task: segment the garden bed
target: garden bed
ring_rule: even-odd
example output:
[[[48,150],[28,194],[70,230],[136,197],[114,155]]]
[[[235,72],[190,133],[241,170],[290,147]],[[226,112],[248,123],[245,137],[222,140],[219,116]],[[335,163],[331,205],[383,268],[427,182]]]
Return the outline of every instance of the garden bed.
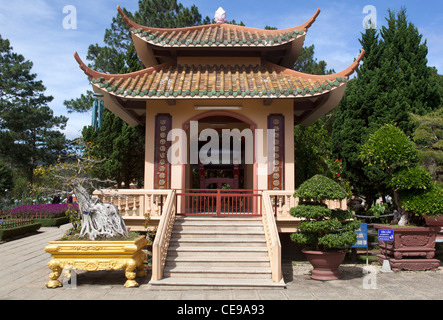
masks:
[[[40,223],[44,227],[56,227],[70,222],[70,219],[68,215],[71,211],[78,211],[78,204],[74,203],[69,204],[45,204],[23,205],[17,207],[11,210],[10,215],[11,218],[26,219],[33,219],[35,223]]]

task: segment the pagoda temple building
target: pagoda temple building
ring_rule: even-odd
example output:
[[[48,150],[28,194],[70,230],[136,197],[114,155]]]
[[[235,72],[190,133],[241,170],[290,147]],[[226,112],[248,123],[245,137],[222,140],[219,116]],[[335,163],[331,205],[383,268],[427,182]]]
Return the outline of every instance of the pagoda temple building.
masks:
[[[143,229],[144,216],[148,215],[158,228],[156,241],[153,261],[153,280],[162,279],[167,266],[168,245],[164,243],[180,215],[190,215],[222,217],[254,217],[263,223],[274,283],[281,282],[279,233],[295,232],[297,223],[289,213],[289,208],[298,204],[293,195],[295,187],[294,172],[294,144],[294,125],[310,125],[337,106],[344,94],[348,80],[363,58],[364,50],[345,70],[329,75],[316,75],[299,72],[292,69],[301,51],[307,32],[320,13],[319,8],[310,19],[299,26],[278,30],[266,30],[228,24],[223,14],[217,15],[214,24],[177,28],[153,28],[140,25],[131,21],[118,6],[118,11],[129,28],[136,51],[146,69],[126,74],[106,74],[95,71],[85,65],[76,52],[75,57],[84,73],[88,76],[94,92],[100,95],[105,107],[131,126],[145,126],[145,159],[144,190],[117,190],[120,194],[133,196],[134,200],[118,200],[118,204],[128,226],[134,230]]]

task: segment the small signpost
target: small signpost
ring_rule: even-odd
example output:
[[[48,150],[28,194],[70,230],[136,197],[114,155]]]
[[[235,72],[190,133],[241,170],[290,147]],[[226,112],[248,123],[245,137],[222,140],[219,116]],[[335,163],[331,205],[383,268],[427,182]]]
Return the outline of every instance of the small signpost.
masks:
[[[386,273],[390,273],[392,272],[389,261],[387,258],[387,241],[394,241],[394,230],[390,229],[378,229],[378,240],[380,241],[384,241],[385,243],[385,259],[382,266],[381,272]]]
[[[368,266],[368,238],[367,227],[367,223],[360,223],[360,227],[357,231],[356,229],[355,232],[357,235],[357,239],[356,243],[350,248],[366,248],[366,263]]]

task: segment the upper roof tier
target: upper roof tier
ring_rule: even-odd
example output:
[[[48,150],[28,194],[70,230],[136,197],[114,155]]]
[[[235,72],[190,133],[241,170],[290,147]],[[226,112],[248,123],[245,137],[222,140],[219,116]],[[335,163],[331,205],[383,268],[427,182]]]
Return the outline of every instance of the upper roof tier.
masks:
[[[121,8],[117,6],[118,11],[130,29],[135,47],[140,58],[146,67],[167,62],[178,55],[177,50],[186,55],[196,55],[200,53],[206,56],[210,55],[210,50],[216,50],[220,55],[220,50],[239,51],[252,55],[259,55],[270,61],[290,68],[298,57],[308,29],[314,22],[320,12],[319,8],[307,22],[295,27],[278,30],[266,30],[224,23],[220,23],[180,28],[156,28],[139,25],[128,18]],[[278,49],[282,52],[276,54]]]

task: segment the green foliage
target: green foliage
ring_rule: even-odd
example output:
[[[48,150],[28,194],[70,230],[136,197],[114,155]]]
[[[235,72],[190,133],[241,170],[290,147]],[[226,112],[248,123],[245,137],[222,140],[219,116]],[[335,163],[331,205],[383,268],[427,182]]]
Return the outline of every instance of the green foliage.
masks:
[[[402,167],[414,163],[418,160],[418,154],[414,144],[401,129],[392,124],[386,124],[378,129],[374,134],[371,134],[368,140],[361,148],[360,158],[367,166],[378,166],[382,170],[391,171],[397,167]]]
[[[43,163],[53,163],[56,159],[59,152],[64,148],[66,141],[64,134],[59,131],[66,126],[67,118],[63,116],[55,117],[47,104],[52,101],[53,97],[44,95],[45,88],[42,81],[36,81],[37,75],[31,73],[32,63],[19,54],[14,53],[9,41],[0,37],[0,156],[23,171],[31,183],[33,178],[32,172],[38,162]]]
[[[289,213],[295,217],[296,217],[312,219],[319,219],[327,217],[331,215],[330,209],[328,209],[326,205],[322,206],[323,205],[315,205],[311,203],[309,204],[300,204],[296,207],[291,208]]]
[[[366,166],[359,159],[360,146],[368,139],[369,135],[375,131],[384,124],[394,122],[409,136],[413,130],[413,125],[409,119],[409,111],[415,114],[424,115],[441,107],[442,92],[438,84],[438,76],[435,71],[427,66],[427,43],[414,25],[406,20],[406,9],[402,9],[396,13],[388,10],[387,23],[381,30],[367,29],[361,36],[360,42],[365,52],[363,63],[356,69],[357,77],[349,81],[346,91],[336,114],[332,132],[332,151],[335,157],[343,159],[344,170],[356,195],[364,195],[367,201],[371,202],[379,194],[388,192],[385,186],[376,182],[381,179],[386,181],[386,173],[372,166]]]
[[[134,127],[129,126],[114,114],[105,109],[103,120],[103,127],[101,131],[97,131],[92,127],[84,127],[82,132],[84,140],[90,144],[91,148],[88,148],[88,155],[100,159],[106,159],[103,163],[100,171],[95,174],[96,177],[103,179],[112,179],[116,181],[119,189],[123,186],[128,189],[131,182],[139,186],[143,185],[144,173],[144,127],[140,126]]]
[[[413,192],[400,192],[400,198],[402,202],[403,208],[407,211],[417,215],[439,216],[443,215],[443,188],[436,185],[432,185],[430,189],[423,191],[418,190]]]
[[[390,213],[388,204],[384,203],[376,203],[371,206],[367,213],[377,218],[378,218],[382,215],[384,215]]]
[[[290,212],[292,216],[303,219],[299,225],[299,232],[290,235],[291,240],[317,250],[331,250],[339,248],[346,248],[352,246],[356,241],[356,235],[354,231],[360,227],[359,222],[355,220],[351,220],[352,216],[350,212],[346,210],[331,210],[325,204],[320,202],[327,199],[342,199],[346,197],[346,192],[340,185],[331,179],[320,175],[316,175],[303,183],[295,193],[294,196],[304,199],[297,207],[291,208]],[[307,202],[312,199],[318,202]]]
[[[420,215],[427,214],[432,215],[443,214],[442,209],[443,198],[442,189],[437,186],[433,186],[433,181],[431,176],[428,171],[424,168],[415,164],[418,159],[418,154],[414,143],[398,128],[392,125],[385,125],[377,130],[362,147],[361,156],[363,162],[370,166],[372,165],[377,166],[389,173],[389,179],[382,182],[393,189],[394,199],[396,206],[400,213]]]
[[[411,121],[416,127],[413,133],[413,140],[417,145],[420,162],[429,172],[434,180],[443,188],[443,107],[436,111],[422,116],[416,114],[410,113]]]
[[[422,189],[426,190],[431,186],[432,182],[432,178],[428,171],[424,168],[420,166],[416,166],[412,167],[408,167],[400,170],[394,173],[390,182],[390,186],[395,189],[400,190]]]
[[[0,161],[0,199],[7,196],[8,193],[10,193],[13,187],[13,173],[12,168],[8,164],[1,161],[1,158]]]
[[[324,127],[324,121],[321,119],[309,126],[296,125],[294,128],[294,139],[295,143],[294,148],[294,154],[296,166],[295,167],[295,185],[297,187],[304,181],[319,173],[318,169],[321,164],[321,156],[329,154],[330,144],[330,138],[328,132]]]
[[[326,199],[335,200],[341,200],[346,198],[346,191],[336,182],[322,175],[315,175],[315,176],[306,181],[298,188],[293,196],[308,200],[313,199],[317,201],[328,200]]]
[[[330,128],[335,111],[332,111],[309,126],[297,125],[294,128],[294,137],[295,143],[294,148],[295,164],[295,186],[297,187],[302,183],[316,174],[325,172],[319,172],[318,168],[322,166],[322,157],[326,156],[330,156]],[[305,73],[323,75],[334,73],[334,70],[327,70],[325,60],[318,61],[314,56],[314,45],[307,47],[303,47],[299,56],[293,67],[294,70]]]

